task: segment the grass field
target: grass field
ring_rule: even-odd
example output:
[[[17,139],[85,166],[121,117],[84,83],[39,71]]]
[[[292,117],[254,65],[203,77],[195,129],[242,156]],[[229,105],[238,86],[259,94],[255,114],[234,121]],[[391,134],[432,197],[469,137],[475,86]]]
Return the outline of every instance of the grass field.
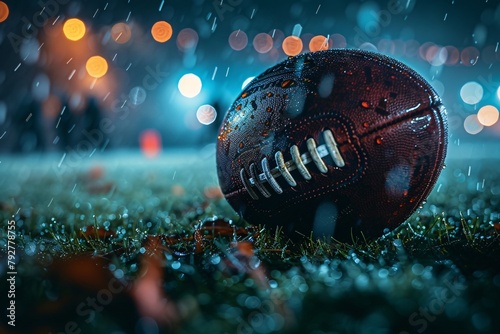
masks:
[[[11,333],[331,333],[498,333],[500,329],[500,202],[500,173],[496,147],[477,150],[454,146],[447,161],[447,165],[427,201],[407,222],[391,233],[373,241],[359,240],[350,245],[328,240],[313,240],[304,235],[302,242],[291,243],[283,236],[262,226],[250,227],[235,214],[218,192],[213,149],[167,152],[155,159],[147,159],[137,153],[125,152],[85,158],[50,155],[46,157],[4,156],[0,158],[0,248],[0,292],[5,295],[14,288],[15,297],[0,297],[0,305],[3,310],[0,332]],[[15,327],[8,325],[9,306],[15,300]],[[15,260],[9,264],[8,239],[15,245]],[[14,269],[15,285],[8,281]],[[15,227],[9,235],[9,226]]]

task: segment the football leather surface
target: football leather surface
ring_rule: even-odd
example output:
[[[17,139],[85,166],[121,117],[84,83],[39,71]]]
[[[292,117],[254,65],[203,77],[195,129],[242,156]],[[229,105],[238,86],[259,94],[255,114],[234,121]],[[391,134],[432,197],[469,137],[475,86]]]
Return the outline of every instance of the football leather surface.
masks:
[[[228,111],[219,131],[216,154],[218,175],[221,189],[230,205],[248,222],[255,225],[280,226],[291,236],[302,234],[317,237],[333,237],[342,241],[349,241],[362,234],[368,238],[376,237],[404,222],[424,201],[432,189],[443,167],[447,145],[447,118],[445,108],[435,91],[424,78],[403,63],[384,55],[360,50],[334,49],[295,56],[270,68],[252,81],[237,98]]]

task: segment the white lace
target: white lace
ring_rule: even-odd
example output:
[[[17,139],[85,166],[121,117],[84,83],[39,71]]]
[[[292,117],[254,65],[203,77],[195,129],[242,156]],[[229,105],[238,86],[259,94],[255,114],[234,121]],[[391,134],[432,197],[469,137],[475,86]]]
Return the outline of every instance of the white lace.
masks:
[[[282,176],[291,187],[298,185],[290,172],[297,169],[302,177],[307,180],[311,180],[311,175],[306,165],[313,162],[321,173],[328,173],[328,168],[322,158],[330,155],[336,166],[340,168],[346,165],[341,155],[331,130],[326,130],[322,132],[325,144],[318,146],[313,138],[309,138],[306,142],[307,146],[307,152],[301,154],[297,146],[293,145],[290,149],[292,160],[285,162],[283,154],[280,150],[274,154],[277,166],[270,170],[269,162],[266,157],[261,160],[262,173],[258,173],[255,163],[251,163],[249,167],[250,177],[249,179],[244,168],[240,169],[240,177],[245,188],[250,196],[255,200],[259,199],[257,192],[252,188],[254,187],[266,198],[273,194],[262,184],[267,182],[277,194],[281,194],[283,190],[276,180],[276,178]]]

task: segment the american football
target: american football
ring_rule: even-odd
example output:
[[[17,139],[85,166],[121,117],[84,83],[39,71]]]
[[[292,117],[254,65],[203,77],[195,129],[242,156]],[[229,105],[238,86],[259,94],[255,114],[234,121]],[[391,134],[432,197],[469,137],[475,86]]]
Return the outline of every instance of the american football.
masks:
[[[432,189],[443,167],[447,146],[447,121],[446,110],[436,92],[424,78],[404,64],[390,57],[367,51],[343,49],[334,49],[299,55],[270,68],[252,81],[233,103],[223,121],[218,135],[216,159],[220,186],[228,202],[247,222],[269,226],[281,226],[286,233],[292,237],[298,234],[316,237],[333,237],[338,240],[349,241],[355,236],[377,237],[403,223],[424,201]]]

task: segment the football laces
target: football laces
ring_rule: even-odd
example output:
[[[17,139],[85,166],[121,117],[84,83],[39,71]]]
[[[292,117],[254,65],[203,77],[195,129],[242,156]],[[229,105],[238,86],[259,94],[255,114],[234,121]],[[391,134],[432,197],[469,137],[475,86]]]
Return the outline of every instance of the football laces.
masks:
[[[324,157],[330,156],[336,166],[340,168],[344,167],[345,163],[331,130],[327,129],[322,132],[324,144],[317,146],[313,137],[306,140],[307,151],[301,154],[297,145],[290,146],[291,160],[285,162],[283,152],[277,151],[274,156],[277,166],[271,169],[267,157],[264,157],[261,162],[262,173],[258,173],[256,163],[251,163],[249,167],[250,178],[243,167],[240,171],[240,178],[244,187],[251,198],[255,200],[259,199],[259,193],[266,198],[271,197],[272,193],[263,185],[266,183],[278,194],[283,193],[283,189],[275,179],[281,176],[292,187],[296,186],[297,182],[290,172],[296,170],[306,180],[311,180],[311,175],[307,165],[314,164],[321,173],[328,173],[328,168],[323,160]]]

